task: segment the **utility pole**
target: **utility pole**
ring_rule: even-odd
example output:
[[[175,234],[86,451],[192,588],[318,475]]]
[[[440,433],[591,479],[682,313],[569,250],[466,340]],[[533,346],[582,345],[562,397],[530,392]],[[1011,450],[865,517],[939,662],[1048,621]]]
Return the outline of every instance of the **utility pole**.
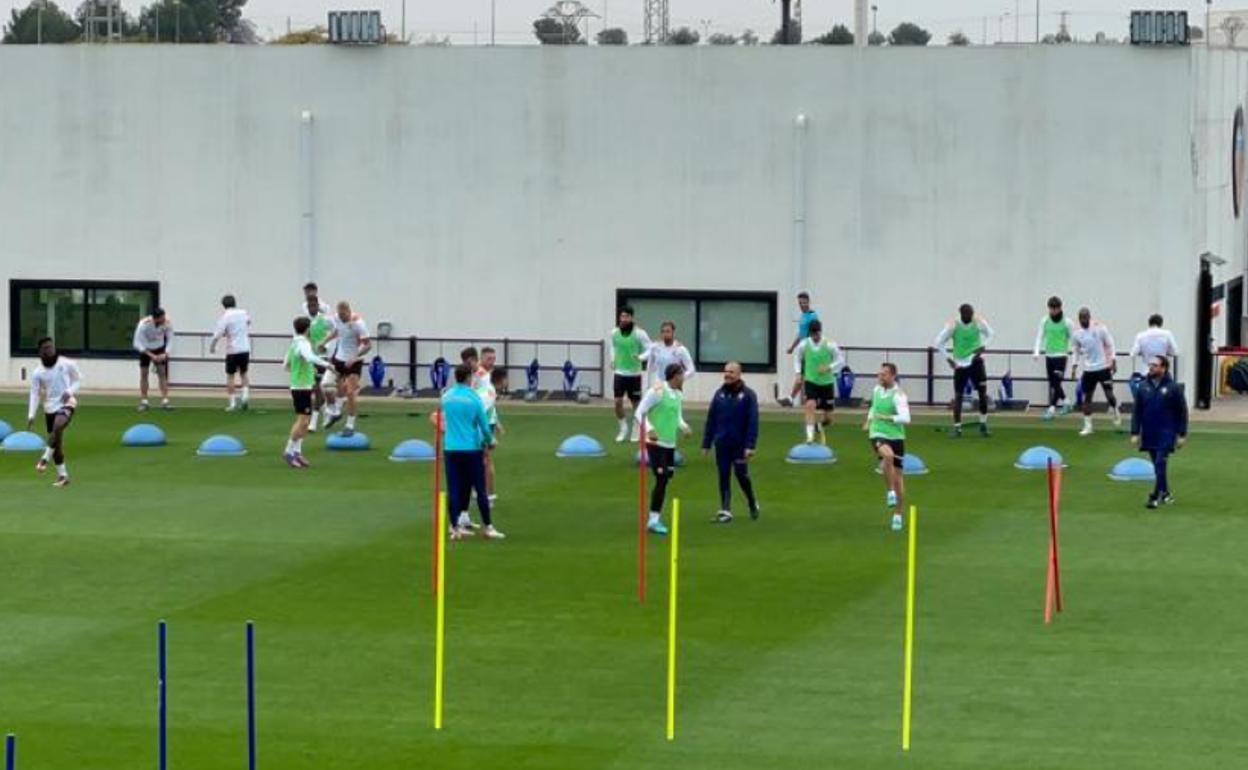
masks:
[[[44,7],[47,1],[45,0],[39,4],[37,11],[37,45],[42,45],[42,18]]]
[[[490,38],[490,43],[491,47],[496,46],[496,0],[491,0]]]
[[[781,22],[781,45],[789,45],[791,41],[791,0],[781,0],[781,11],[782,15]]]
[[[1035,43],[1039,44],[1041,40],[1040,29],[1041,5],[1041,0],[1036,0],[1035,31]]]
[[[1020,31],[1021,5],[1021,0],[1015,0],[1014,26],[1015,28],[1014,40],[1015,44],[1020,43]]]
[[[401,7],[401,37],[405,45],[407,43],[406,22],[406,0],[402,0]],[[288,18],[288,24],[289,22],[289,16]]]

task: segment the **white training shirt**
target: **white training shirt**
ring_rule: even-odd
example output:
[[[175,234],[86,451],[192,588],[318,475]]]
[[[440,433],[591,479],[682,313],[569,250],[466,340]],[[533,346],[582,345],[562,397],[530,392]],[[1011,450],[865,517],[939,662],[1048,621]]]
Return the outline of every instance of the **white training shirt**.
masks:
[[[804,374],[804,353],[807,348],[815,348],[822,344],[830,348],[832,352],[831,373],[837,375],[845,364],[845,359],[838,344],[834,341],[823,336],[818,344],[809,336],[800,342],[794,352],[794,365],[795,373],[799,375]]]
[[[1147,373],[1149,360],[1154,357],[1161,357],[1172,360],[1178,354],[1177,345],[1172,333],[1166,329],[1158,327],[1151,327],[1136,336],[1130,352],[1135,364],[1135,371],[1142,373]]]
[[[166,317],[162,325],[157,326],[150,315],[140,320],[136,327],[132,343],[135,350],[140,353],[157,350],[163,347],[166,353],[172,353],[174,334],[170,319]]]
[[[81,384],[81,374],[76,362],[61,355],[51,368],[44,367],[42,363],[35,369],[31,379],[28,420],[33,419],[37,411],[42,396],[43,408],[46,414],[54,414],[66,407],[76,407],[76,396]]]
[[[1115,343],[1107,328],[1101,323],[1093,321],[1087,329],[1077,325],[1072,339],[1076,356],[1076,365],[1082,364],[1081,369],[1086,372],[1098,372],[1109,368],[1115,357]]]
[[[953,333],[956,325],[960,320],[960,318],[946,324],[935,340],[934,346],[944,354],[947,359],[953,362],[956,367],[963,368],[970,366],[973,362],[973,356],[963,359],[958,359],[954,357],[951,350]],[[981,342],[986,348],[995,333],[986,320],[976,315],[974,319],[981,332]]]
[[[240,308],[229,308],[224,311],[219,318],[211,344],[215,345],[220,339],[226,339],[226,353],[230,355],[251,352],[251,346],[249,332],[251,320],[247,311]]]
[[[646,363],[646,370],[651,384],[666,380],[665,373],[668,366],[672,364],[680,364],[683,368],[685,380],[691,378],[697,373],[691,356],[685,346],[676,341],[671,345],[665,345],[661,340],[651,344],[641,357]]]
[[[344,322],[336,314],[331,317],[337,342],[337,348],[333,357],[344,363],[359,356],[359,352],[363,343],[369,340],[369,333],[366,323],[359,314],[352,314],[351,320]]]

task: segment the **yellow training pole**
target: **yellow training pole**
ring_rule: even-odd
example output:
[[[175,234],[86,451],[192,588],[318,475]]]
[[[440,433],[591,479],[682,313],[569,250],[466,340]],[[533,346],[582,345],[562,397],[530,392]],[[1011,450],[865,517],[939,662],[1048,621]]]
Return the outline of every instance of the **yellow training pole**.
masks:
[[[443,717],[445,620],[445,543],[446,539],[447,505],[446,493],[442,492],[439,497],[437,517],[437,579],[436,612],[435,669],[434,726],[436,730],[442,729]]]
[[[673,523],[671,533],[669,605],[668,664],[667,687],[667,711],[666,734],[667,740],[672,741],[675,736],[676,658],[677,615],[678,564],[680,521],[680,501],[676,498],[673,502]]]
[[[907,594],[905,626],[904,681],[902,744],[903,751],[910,751],[913,680],[913,663],[916,563],[917,517],[917,508],[911,505],[910,514],[908,561]]]

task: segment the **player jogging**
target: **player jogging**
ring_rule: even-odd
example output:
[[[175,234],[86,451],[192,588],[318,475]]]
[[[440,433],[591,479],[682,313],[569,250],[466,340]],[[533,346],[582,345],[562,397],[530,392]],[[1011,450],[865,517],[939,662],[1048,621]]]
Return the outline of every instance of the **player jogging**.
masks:
[[[660,340],[652,343],[642,357],[646,361],[648,386],[664,381],[663,375],[671,364],[680,364],[684,372],[684,380],[688,380],[696,374],[695,366],[687,348],[675,338],[676,325],[672,320],[662,321],[660,329]]]
[[[816,437],[826,446],[826,429],[831,423],[831,414],[834,409],[836,396],[835,387],[836,373],[844,364],[844,359],[837,343],[822,337],[822,322],[815,320],[810,323],[808,337],[800,342],[794,351],[795,370],[804,383],[805,430],[807,443],[815,443]],[[817,422],[816,417],[817,410],[820,414]]]
[[[308,432],[313,413],[313,392],[317,386],[317,367],[327,367],[329,362],[317,355],[308,336],[311,325],[310,318],[298,317],[293,322],[294,335],[284,359],[284,369],[290,373],[290,390],[296,418],[291,428],[283,457],[291,468],[306,468],[311,465],[302,454],[302,441]]]
[[[239,408],[246,410],[249,405],[249,368],[251,348],[249,331],[251,323],[250,317],[246,310],[237,307],[236,298],[232,295],[225,295],[220,302],[224,310],[218,320],[215,333],[210,342],[209,353],[214,355],[218,342],[223,339],[227,342],[225,364],[228,403],[226,410],[232,412]],[[237,373],[241,389],[241,404],[236,395],[235,378]]]
[[[609,334],[608,341],[612,354],[614,408],[620,426],[615,442],[620,443],[630,439],[629,419],[623,403],[626,397],[635,410],[641,399],[643,366],[643,357],[653,343],[644,330],[635,326],[634,313],[632,306],[624,306],[619,310],[616,328]],[[631,441],[639,442],[639,424],[633,423],[631,431]]]
[[[982,436],[989,436],[988,421],[987,373],[982,355],[993,335],[993,330],[984,318],[977,315],[971,304],[963,304],[959,307],[958,316],[946,324],[935,340],[934,346],[942,352],[954,371],[954,424],[952,434],[954,438],[962,436],[963,397],[968,383],[974,384],[979,400],[979,429]]]
[[[871,403],[864,426],[879,462],[886,489],[886,505],[892,512],[891,529],[898,532],[903,528],[904,484],[904,466],[906,426],[911,420],[907,396],[896,383],[897,371],[895,364],[885,362],[881,365],[877,384],[872,392]]]
[[[140,400],[137,411],[147,411],[150,407],[148,397],[149,391],[150,369],[155,366],[161,398],[161,408],[166,410],[173,409],[168,396],[168,366],[173,344],[174,334],[172,325],[163,309],[155,308],[150,315],[141,319],[136,326],[132,344],[138,354],[140,371]]]
[[[297,311],[296,317],[307,317],[310,322],[308,337],[315,354],[323,357],[327,355],[326,342],[333,330],[333,323],[329,306],[319,300],[319,290],[316,283],[310,282],[303,287],[305,301]],[[309,432],[316,432],[322,418],[327,431],[340,417],[340,411],[337,407],[335,395],[336,386],[326,383],[326,376],[331,369],[329,365],[323,366],[317,365],[315,369],[316,375],[316,382],[312,391],[313,401],[313,410],[308,428]]]
[[[1136,373],[1142,376],[1151,376],[1150,366],[1153,358],[1160,357],[1165,359],[1167,372],[1173,367],[1173,360],[1178,354],[1176,341],[1172,333],[1163,327],[1164,321],[1160,314],[1152,314],[1148,320],[1148,328],[1138,333],[1135,338],[1130,352]]]
[[[636,422],[647,421],[646,454],[649,466],[653,473],[655,481],[650,500],[648,531],[657,535],[668,535],[668,530],[661,518],[668,485],[676,470],[675,454],[679,435],[690,435],[690,429],[683,419],[683,395],[682,391],[684,371],[680,364],[671,364],[665,371],[665,382],[659,383],[648,389],[637,408]]]
[[[809,293],[802,291],[796,296],[800,313],[797,325],[797,331],[796,336],[788,348],[787,353],[792,355],[802,341],[809,337],[809,327],[812,322],[820,320],[817,312],[811,309]],[[779,383],[775,384],[774,389],[777,402],[786,407],[791,407],[803,389],[803,380],[800,374],[795,378],[789,395],[783,398],[779,397]]]
[[[1114,426],[1120,425],[1122,420],[1113,388],[1113,376],[1116,371],[1115,344],[1110,332],[1104,324],[1092,320],[1090,310],[1085,307],[1080,309],[1078,317],[1079,323],[1073,338],[1076,361],[1071,374],[1077,374],[1082,362],[1082,375],[1079,380],[1082,396],[1083,428],[1078,435],[1087,436],[1093,434],[1092,405],[1097,384],[1103,388],[1112,416]]]
[[[488,421],[496,443],[503,430],[499,421],[496,403],[499,383],[506,383],[506,372],[495,368],[496,360],[496,350],[489,346],[483,346],[480,352],[479,364],[472,382],[473,389],[481,399],[487,413]],[[495,487],[494,446],[487,446],[482,450],[485,469],[485,485],[491,506],[496,502],[497,496]]]
[[[81,384],[81,374],[75,361],[59,356],[52,338],[44,337],[38,341],[40,364],[35,370],[31,378],[31,383],[27,426],[28,430],[33,429],[35,415],[42,400],[47,436],[47,446],[36,465],[36,470],[41,473],[45,472],[50,461],[56,465],[57,478],[52,486],[64,487],[70,484],[64,449],[64,435],[74,416],[77,405],[76,396]]]
[[[346,425],[341,435],[348,437],[354,435],[358,411],[357,399],[364,362],[364,355],[371,349],[372,344],[366,323],[358,313],[354,313],[349,302],[342,301],[337,304],[336,315],[332,317],[333,330],[326,339],[324,344],[336,342],[335,350],[330,360],[337,377],[337,398],[346,401],[347,412]],[[327,430],[336,420],[342,405],[338,405],[337,409],[326,426]]]
[[[1062,383],[1065,377],[1065,372],[1075,328],[1074,323],[1064,316],[1062,301],[1058,296],[1051,296],[1047,302],[1048,314],[1041,320],[1035,341],[1033,352],[1033,357],[1038,360],[1042,352],[1045,358],[1045,368],[1048,385],[1048,407],[1042,419],[1052,420],[1059,409],[1065,414],[1069,409]]]

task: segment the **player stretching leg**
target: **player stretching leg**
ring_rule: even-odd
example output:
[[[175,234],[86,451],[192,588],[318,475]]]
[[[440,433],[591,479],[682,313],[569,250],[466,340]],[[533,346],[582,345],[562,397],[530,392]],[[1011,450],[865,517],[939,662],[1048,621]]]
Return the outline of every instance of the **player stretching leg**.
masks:
[[[837,343],[823,338],[821,321],[815,320],[810,323],[809,330],[810,336],[800,342],[795,351],[795,370],[804,382],[805,434],[807,443],[815,443],[816,437],[826,446],[826,429],[831,423],[831,415],[835,406],[835,385],[836,373],[845,363]],[[817,410],[820,415],[816,421]]]
[[[619,311],[616,327],[607,338],[612,354],[614,407],[619,426],[616,442],[620,443],[630,439],[628,413],[623,403],[626,397],[635,410],[641,399],[643,363],[643,356],[651,346],[651,340],[643,329],[635,326],[633,307],[624,305]],[[639,424],[633,424],[631,432],[631,441],[639,442]]]
[[[655,481],[650,500],[648,531],[657,535],[667,535],[668,530],[661,520],[668,484],[674,475],[676,467],[675,453],[679,435],[690,435],[690,429],[683,419],[683,387],[684,369],[680,364],[670,364],[664,374],[666,381],[647,390],[636,411],[636,422],[647,421],[646,453]]]
[[[133,346],[139,355],[140,377],[140,400],[138,411],[147,411],[150,407],[148,399],[151,366],[155,365],[161,399],[161,408],[167,410],[173,409],[168,396],[168,362],[172,349],[174,333],[171,323],[163,309],[155,308],[151,315],[140,320],[136,327],[133,339]]]
[[[963,395],[968,382],[974,384],[979,399],[980,433],[985,436],[989,436],[988,413],[987,375],[982,355],[994,332],[985,319],[976,315],[971,304],[962,304],[959,309],[959,316],[947,324],[939,334],[934,344],[944,354],[954,371],[954,416],[953,437],[962,437],[962,423]]]
[[[47,435],[47,446],[36,466],[36,470],[41,473],[45,472],[50,461],[56,465],[57,478],[53,486],[64,487],[70,484],[64,449],[64,435],[72,420],[77,406],[76,396],[81,384],[81,374],[75,362],[59,355],[52,339],[45,337],[38,341],[40,364],[32,374],[27,429],[33,429],[35,415],[42,399]]]
[[[307,317],[310,321],[308,337],[317,356],[326,356],[326,342],[333,330],[330,307],[319,300],[319,290],[316,283],[310,282],[304,286],[305,301],[298,311],[296,317]],[[323,418],[327,431],[340,417],[334,391],[325,382],[329,367],[316,366],[316,382],[312,391],[313,399],[313,409],[308,432],[317,432],[318,422]]]
[[[878,459],[886,488],[886,506],[892,511],[891,528],[899,532],[903,527],[902,513],[904,504],[904,466],[906,425],[910,423],[911,417],[906,395],[896,384],[897,370],[893,363],[883,363],[879,372],[877,385],[873,391],[870,408],[864,427]]]
[[[1115,343],[1108,329],[1101,323],[1092,321],[1090,310],[1086,307],[1079,310],[1079,325],[1073,338],[1076,360],[1072,375],[1077,371],[1081,361],[1083,365],[1083,373],[1080,382],[1083,398],[1083,428],[1078,435],[1087,436],[1093,434],[1092,409],[1096,386],[1101,385],[1108,403],[1114,426],[1120,425],[1122,420],[1113,386],[1113,376],[1116,371]]]
[[[308,336],[311,323],[308,317],[299,317],[293,323],[294,335],[284,360],[284,367],[290,374],[290,390],[296,417],[291,429],[283,457],[291,468],[306,468],[310,465],[302,453],[302,443],[309,430],[313,412],[313,392],[317,384],[317,370],[328,366],[329,362],[315,354]]]

